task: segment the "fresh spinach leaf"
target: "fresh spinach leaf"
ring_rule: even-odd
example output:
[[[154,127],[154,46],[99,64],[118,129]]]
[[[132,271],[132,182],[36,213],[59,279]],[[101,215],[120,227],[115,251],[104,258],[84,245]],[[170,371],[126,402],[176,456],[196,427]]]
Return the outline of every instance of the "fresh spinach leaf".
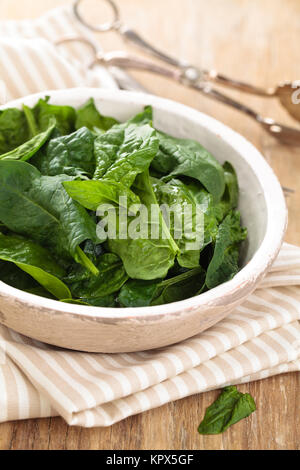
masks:
[[[66,257],[72,257],[78,262],[83,264],[97,275],[97,269],[80,248],[80,244],[89,238],[97,244],[96,224],[84,209],[70,198],[64,189],[62,183],[72,177],[64,175],[54,176],[42,176],[36,168],[24,162],[16,161],[0,161],[0,221],[8,227],[13,232],[29,237],[43,246],[48,247],[59,256]]]
[[[22,290],[28,293],[48,298],[55,299],[53,295],[39,284],[34,278],[21,269],[15,264],[11,262],[5,261],[0,261],[0,280],[6,284],[17,289]]]
[[[33,137],[40,133],[39,132],[35,118],[33,111],[28,106],[24,105],[23,106],[23,111],[27,122],[31,137]]]
[[[66,267],[68,273],[66,277],[67,283],[72,283],[84,281],[89,279],[91,275],[91,271],[81,264],[75,263],[77,262],[73,262],[68,264],[67,269]],[[105,253],[104,249],[103,244],[96,244],[90,240],[86,240],[82,245],[82,249],[84,253],[91,262],[95,265],[98,263],[99,257]]]
[[[213,210],[214,214],[218,221],[218,222],[222,222],[225,217],[232,209],[236,209],[238,205],[239,191],[238,181],[236,173],[232,166],[229,162],[225,162],[223,166],[224,170],[225,182],[225,190],[222,199],[219,203],[214,205]]]
[[[199,267],[168,279],[152,281],[134,280],[129,280],[122,288],[119,295],[118,300],[123,307],[139,307],[153,305],[159,305],[179,301],[197,295],[201,290],[205,281],[205,271],[200,267]]]
[[[226,217],[219,227],[212,259],[207,269],[206,282],[206,286],[210,289],[233,278],[239,269],[238,261],[239,257],[239,251],[240,243],[247,238],[247,230],[241,227],[240,220],[240,213],[237,211],[231,211]]]
[[[255,411],[256,409],[255,401],[249,393],[243,394],[237,390],[236,386],[229,386],[224,388],[221,394],[214,403],[207,408],[204,418],[198,428],[198,432],[201,434],[219,434],[225,432],[230,426],[247,417]]]
[[[85,302],[79,299],[76,299],[68,298],[66,299],[61,299],[60,302],[65,303],[76,305],[87,306],[89,305]]]
[[[49,124],[48,128],[44,131],[40,133],[35,135],[29,140],[22,144],[18,147],[0,156],[0,160],[20,160],[25,161],[29,159],[38,152],[43,145],[49,140],[52,133],[56,125],[56,122],[54,118],[49,119]]]
[[[109,295],[109,296],[97,298],[69,299],[65,299],[61,300],[61,302],[73,304],[78,305],[92,306],[99,307],[113,308],[118,306],[117,305],[115,299],[113,295]]]
[[[29,289],[25,289],[26,292],[31,294],[46,298],[53,300],[57,300],[52,294],[41,286],[37,286]],[[62,300],[60,299],[59,299],[60,301]]]
[[[161,207],[164,205],[169,208],[170,212],[169,222],[171,235],[175,238],[180,251],[177,258],[180,266],[191,269],[199,266],[200,251],[203,249],[205,239],[204,234],[204,219],[206,207],[198,202],[188,187],[183,184],[180,180],[172,179],[168,183],[152,178],[152,185],[158,202]],[[197,248],[191,249],[190,244],[193,240],[195,241],[196,235],[199,239]]]
[[[223,166],[224,170],[225,178],[225,186],[226,184],[225,192],[223,198],[229,202],[230,208],[231,209],[236,208],[238,205],[239,193],[239,188],[237,176],[235,170],[232,165],[228,162],[225,162]]]
[[[13,263],[6,261],[0,261],[0,280],[5,283],[13,287],[21,290],[28,291],[31,289],[39,287],[39,284],[28,274],[23,271],[19,268]]]
[[[141,307],[150,306],[153,300],[157,296],[160,289],[160,285],[161,281],[157,280],[153,281],[137,280],[130,279],[121,289],[118,298],[118,300],[122,307]]]
[[[128,121],[128,123],[136,124],[141,125],[148,125],[152,126],[153,116],[153,110],[151,106],[146,106],[143,111],[139,113]]]
[[[30,137],[30,133],[24,112],[20,110],[13,108],[2,110],[0,112],[0,156],[14,149],[22,144],[27,141]]]
[[[33,112],[40,131],[45,131],[49,126],[49,121],[53,120],[53,116],[56,120],[56,126],[58,130],[61,135],[66,135],[71,133],[75,131],[76,112],[74,108],[69,106],[64,106],[54,105],[49,103],[49,96],[44,99],[40,99],[33,109]]]
[[[104,133],[119,122],[114,118],[101,115],[97,109],[93,98],[90,98],[82,107],[77,110],[77,116],[75,126],[77,130],[83,127],[87,127],[89,130],[98,132],[101,131]]]
[[[172,137],[162,132],[158,132],[159,142],[159,150],[151,165],[153,169],[166,176],[163,178],[167,181],[176,176],[184,175],[198,180],[214,198],[215,202],[220,201],[225,189],[225,184],[224,171],[222,167],[212,155],[197,142],[191,140]]]
[[[98,259],[97,266],[99,273],[96,277],[92,275],[86,270],[85,273],[80,266],[71,272],[65,280],[70,287],[74,297],[93,299],[94,298],[98,299],[106,297],[116,292],[118,292],[123,285],[128,279],[127,275],[122,262],[119,257],[111,253],[102,254]]]
[[[224,219],[223,213],[223,209],[218,208],[220,203],[216,205],[213,197],[210,193],[206,191],[200,183],[194,180],[194,181],[188,178],[185,178],[185,181],[175,180],[177,185],[184,194],[196,205],[200,206],[204,213],[204,233],[203,248],[215,241],[218,231],[218,226],[220,222]]]
[[[82,301],[86,303],[88,305],[98,307],[113,308],[117,307],[116,301],[114,295],[107,295],[109,296],[94,298],[83,298]]]
[[[179,301],[187,299],[194,296],[199,295],[202,291],[205,284],[205,273],[204,269],[200,266],[200,267],[190,270],[174,278],[166,279],[161,282],[159,295],[152,301],[151,305],[161,305]]]
[[[91,131],[84,127],[69,135],[58,137],[50,140],[46,152],[34,163],[43,175],[54,176],[62,174],[66,174],[70,176],[83,177],[87,176],[92,177],[95,169],[94,146],[94,140],[95,138]]]
[[[183,181],[178,179],[170,181],[170,184],[176,184],[183,193],[195,204],[201,206],[204,212],[204,248],[211,243],[215,243],[218,232],[218,227],[231,210],[236,208],[238,204],[238,194],[239,190],[238,186],[237,177],[234,169],[230,163],[226,162],[223,166],[225,179],[225,190],[222,199],[219,203],[215,203],[214,199],[210,193],[206,191],[200,183],[192,180],[191,178],[183,178]]]
[[[59,299],[71,296],[69,289],[67,287],[59,278],[64,275],[63,269],[54,261],[52,256],[44,248],[29,240],[14,236],[7,236],[0,234],[0,258],[1,260],[13,263],[18,267],[31,276],[49,292]]]
[[[138,195],[143,206],[147,211],[146,213],[142,212],[139,218],[132,220],[132,216],[128,218],[128,226],[129,232],[132,227],[131,223],[134,223],[137,234],[129,233],[126,239],[118,238],[108,240],[109,250],[118,255],[123,261],[128,276],[134,279],[140,279],[149,280],[166,277],[168,271],[174,264],[175,258],[179,251],[178,247],[172,237],[166,225],[161,213],[150,181],[149,172],[147,171],[136,178],[134,185],[134,191]],[[151,214],[156,206],[158,215],[156,221],[150,220]],[[152,236],[155,230],[155,237]]]
[[[103,179],[112,181],[116,181],[129,188],[131,187],[137,175],[142,173],[149,168],[151,162],[155,156],[158,150],[158,140],[155,130],[147,124],[142,126],[131,122],[115,126],[104,134],[96,138],[95,143],[96,170],[94,176],[96,180]]]
[[[118,205],[120,201],[120,198],[125,198],[129,207],[134,204],[140,204],[140,199],[136,194],[120,183],[114,181],[96,180],[92,180],[88,181],[68,181],[63,184],[65,189],[71,198],[79,203],[84,207],[90,210],[96,211],[101,204],[106,203],[113,203]]]
[[[83,245],[82,248],[84,252],[94,264],[98,261],[97,260],[100,256],[101,255],[105,253],[104,247],[103,244],[97,244],[95,243],[91,240],[86,240]]]

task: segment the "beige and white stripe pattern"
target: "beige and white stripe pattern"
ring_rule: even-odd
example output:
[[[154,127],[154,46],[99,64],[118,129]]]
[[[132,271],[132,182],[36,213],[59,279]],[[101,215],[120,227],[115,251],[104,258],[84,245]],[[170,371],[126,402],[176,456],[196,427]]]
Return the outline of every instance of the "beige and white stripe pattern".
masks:
[[[0,327],[0,342],[3,351],[0,369],[0,421],[60,415],[70,424],[89,427],[96,426],[108,426],[129,416],[193,394],[222,387],[227,384],[235,384],[264,378],[281,373],[300,370],[300,248],[285,244],[271,271],[254,294],[223,321],[201,334],[176,345],[149,352],[110,355],[104,354],[92,354],[67,351],[45,345],[24,337],[4,327]]]
[[[11,21],[0,22],[0,79],[6,86],[5,100],[1,97],[4,102],[44,90],[60,89],[81,86],[116,88],[117,86],[111,75],[103,68],[99,66],[89,71],[87,67],[93,57],[91,51],[84,45],[77,43],[58,49],[53,43],[65,36],[84,36],[94,42],[94,38],[87,29],[78,22],[69,6],[65,6],[52,11],[37,20]]]
[[[253,295],[222,322],[203,333],[180,344],[154,351],[115,355],[79,353],[54,348],[24,337],[0,325],[0,422],[12,420],[61,415],[70,425],[93,426],[108,426],[129,416],[189,395],[221,387],[227,384],[246,382],[290,371],[300,371],[300,248],[285,244],[270,272]],[[60,55],[50,41],[67,34],[88,34],[76,21],[69,7],[64,7],[32,22],[0,22],[0,79],[6,83],[8,100],[46,89],[66,88],[83,85],[112,87],[116,86],[109,74],[99,67],[92,72],[86,72],[87,51],[77,44],[71,47],[67,57]]]

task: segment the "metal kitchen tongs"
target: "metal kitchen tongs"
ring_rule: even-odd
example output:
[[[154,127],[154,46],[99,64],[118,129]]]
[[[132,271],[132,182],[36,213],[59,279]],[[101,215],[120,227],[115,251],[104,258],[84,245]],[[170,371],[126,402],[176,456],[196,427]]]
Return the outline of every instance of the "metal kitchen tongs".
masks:
[[[276,122],[270,118],[265,118],[250,108],[213,88],[210,82],[214,82],[235,89],[264,97],[278,97],[281,103],[292,115],[300,120],[300,104],[298,107],[292,104],[292,83],[287,83],[276,88],[267,90],[238,81],[229,78],[216,72],[198,68],[186,62],[170,56],[160,51],[147,42],[137,33],[122,23],[120,19],[119,9],[113,0],[105,0],[111,8],[113,13],[113,20],[96,26],[86,21],[83,17],[79,8],[83,0],[75,0],[73,5],[75,16],[81,23],[94,32],[104,32],[113,31],[117,32],[126,40],[141,48],[146,52],[166,63],[172,67],[166,67],[144,59],[138,56],[133,56],[123,51],[117,51],[106,53],[98,50],[94,43],[85,38],[77,37],[69,37],[61,39],[57,44],[73,41],[83,42],[92,48],[96,57],[90,67],[98,64],[128,69],[142,70],[161,75],[174,80],[201,93],[230,106],[246,114],[254,119],[269,133],[283,143],[291,145],[300,145],[300,130],[288,127]]]

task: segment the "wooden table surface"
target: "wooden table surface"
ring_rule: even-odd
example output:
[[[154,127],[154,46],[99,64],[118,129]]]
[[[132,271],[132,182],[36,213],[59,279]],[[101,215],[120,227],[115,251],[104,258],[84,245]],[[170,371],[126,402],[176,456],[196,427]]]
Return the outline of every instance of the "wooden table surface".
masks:
[[[179,57],[209,68],[215,68],[234,77],[262,86],[272,86],[283,80],[300,79],[299,54],[300,20],[300,0],[125,0],[118,0],[125,21],[136,28],[155,44]],[[249,391],[255,398],[258,410],[251,417],[239,423],[220,436],[199,436],[197,428],[205,409],[217,397],[217,392],[210,392],[188,398],[128,419],[109,428],[86,429],[68,427],[61,418],[8,423],[0,425],[0,449],[211,449],[299,449],[300,436],[299,409],[299,374],[293,373],[271,378],[239,387],[242,392]],[[280,145],[263,131],[255,122],[233,110],[161,78],[155,78],[144,73],[139,73],[135,76],[153,93],[182,102],[215,117],[238,131],[260,149],[277,174],[282,184],[297,191],[287,199],[289,211],[289,224],[286,240],[291,243],[300,244],[300,150]],[[16,19],[36,17],[50,8],[67,3],[62,0],[0,0],[0,19]],[[274,99],[263,99],[234,92],[234,96],[263,113],[289,124],[297,125]],[[117,34],[108,33],[99,36],[105,50],[125,48]],[[100,2],[86,0],[93,17],[97,17]]]

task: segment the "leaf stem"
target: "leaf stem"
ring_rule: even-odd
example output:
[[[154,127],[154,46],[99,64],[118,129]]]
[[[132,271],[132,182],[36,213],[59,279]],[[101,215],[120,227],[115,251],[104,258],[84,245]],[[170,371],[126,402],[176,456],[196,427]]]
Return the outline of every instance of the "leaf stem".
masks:
[[[193,269],[174,277],[163,281],[158,285],[161,287],[163,287],[170,286],[179,282],[183,281],[203,272],[203,268],[200,266],[198,267]]]
[[[34,116],[31,110],[28,106],[24,105],[23,104],[23,109],[29,128],[33,138],[35,136],[39,133]]]
[[[92,262],[86,255],[79,246],[77,246],[76,251],[76,255],[77,255],[80,262],[82,264],[94,275],[96,276],[99,275],[99,271],[95,265]]]
[[[150,180],[149,170],[146,170],[141,176],[143,179],[144,188],[139,188],[140,191],[143,191],[147,200],[149,207],[153,204],[157,205],[159,208],[159,205]],[[175,254],[179,254],[180,250],[178,246],[172,236],[168,228],[160,208],[159,209],[159,218],[161,222],[162,232],[165,236],[169,243],[170,247]]]

